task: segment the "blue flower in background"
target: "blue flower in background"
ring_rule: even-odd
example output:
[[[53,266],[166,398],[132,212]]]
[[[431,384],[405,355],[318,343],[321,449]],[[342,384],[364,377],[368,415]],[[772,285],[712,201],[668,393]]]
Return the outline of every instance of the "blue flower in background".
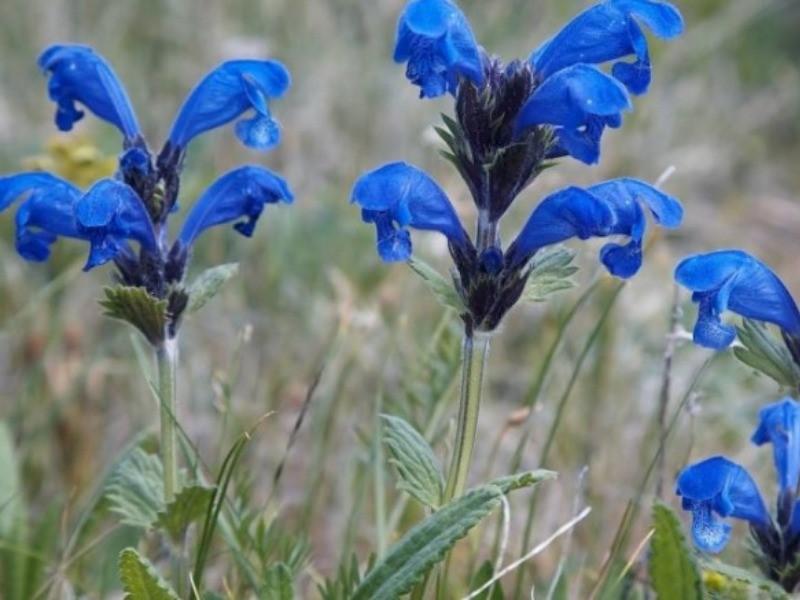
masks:
[[[427,99],[452,93],[455,101],[455,118],[444,117],[445,127],[436,129],[448,148],[444,152],[467,184],[478,212],[475,236],[470,237],[442,188],[426,172],[402,162],[392,162],[362,175],[355,183],[350,200],[360,206],[363,220],[376,227],[378,255],[386,262],[408,261],[413,256],[410,229],[437,231],[445,236],[455,266],[454,283],[466,311],[461,315],[468,328],[491,331],[521,296],[536,252],[548,246],[574,238],[622,236],[625,243],[609,242],[602,250],[599,258],[612,275],[629,278],[641,268],[647,211],[665,229],[680,226],[684,210],[677,200],[641,181],[624,177],[586,188],[567,187],[544,198],[517,237],[505,251],[500,240],[500,220],[516,198],[555,157],[571,156],[590,165],[598,161],[603,130],[622,126],[623,113],[632,108],[630,94],[644,94],[650,81],[650,59],[642,25],[661,38],[673,38],[683,31],[682,15],[670,3],[645,0],[605,0],[584,11],[555,36],[533,52],[529,60],[516,60],[506,64],[481,49],[466,18],[453,0],[410,0],[398,20],[394,59],[407,64],[407,77]],[[600,67],[614,60],[608,73]]]
[[[481,86],[484,78],[481,53],[467,19],[455,3],[449,0],[412,0],[406,7],[398,22],[394,55],[394,60],[399,63],[407,63],[407,76],[410,81],[421,88],[420,96],[432,98],[448,93],[455,94],[460,76],[464,77]]]
[[[774,516],[770,514],[754,480],[743,467],[722,456],[715,456],[690,465],[683,469],[677,479],[676,493],[681,497],[683,509],[692,512],[692,537],[696,546],[705,552],[718,553],[724,549],[730,539],[731,527],[724,519],[733,518],[748,522],[757,555],[757,562],[766,577],[778,582],[790,593],[800,582],[800,574],[796,569],[800,544],[800,502],[798,498],[798,483],[800,479],[800,404],[789,396],[761,408],[759,422],[751,440],[755,445],[772,444],[774,463],[779,485]]]
[[[177,239],[170,245],[167,239],[169,215],[177,211],[182,166],[188,144],[199,135],[245,116],[235,125],[236,136],[247,146],[264,151],[277,145],[281,131],[269,108],[270,101],[283,95],[291,84],[288,70],[278,62],[267,60],[237,60],[225,62],[204,77],[183,103],[162,151],[154,158],[142,136],[127,93],[110,65],[91,48],[79,45],[56,45],[45,50],[38,63],[49,76],[48,93],[56,105],[56,125],[66,131],[85,115],[80,106],[118,128],[124,137],[117,176],[99,181],[85,192],[50,173],[22,173],[0,177],[0,212],[19,202],[16,218],[16,249],[25,260],[42,261],[49,257],[52,244],[61,236],[89,242],[90,250],[85,270],[113,261],[122,284],[143,287],[158,299],[175,292],[183,277],[192,245],[206,228],[230,222],[239,233],[249,237],[266,204],[294,200],[288,185],[280,176],[260,166],[245,166],[223,175],[204,192],[188,214]]]
[[[771,519],[755,482],[744,468],[721,456],[715,456],[684,468],[678,476],[676,492],[681,497],[684,510],[691,511],[693,519],[692,536],[695,543],[701,550],[712,553],[720,553],[729,541],[731,526],[720,519],[730,517],[747,521],[755,528],[766,530],[771,526]]]
[[[768,267],[752,256],[741,250],[721,250],[686,258],[677,267],[675,273],[676,281],[693,292],[692,300],[699,305],[698,318],[694,328],[694,341],[700,345],[716,349],[723,349],[730,345],[736,337],[736,328],[721,321],[721,314],[727,309],[744,317],[777,325],[789,336],[800,336],[800,312],[793,298],[779,278]]]

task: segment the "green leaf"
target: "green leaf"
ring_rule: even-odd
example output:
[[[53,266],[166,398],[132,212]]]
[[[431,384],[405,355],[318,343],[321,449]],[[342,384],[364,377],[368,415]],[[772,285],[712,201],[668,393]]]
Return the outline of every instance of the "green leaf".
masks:
[[[266,572],[265,583],[259,594],[260,600],[294,600],[294,591],[291,571],[287,565],[283,563],[279,563],[270,567]]]
[[[523,298],[528,301],[539,302],[545,301],[547,297],[557,292],[570,289],[576,285],[571,277],[577,272],[578,268],[572,264],[575,256],[574,251],[564,247],[553,247],[539,253],[534,257],[525,289],[523,293]]]
[[[498,487],[502,490],[504,494],[523,488],[532,487],[541,482],[554,479],[559,475],[555,471],[540,469],[538,470],[523,472],[513,475],[502,477],[494,480],[489,483]]]
[[[125,595],[125,600],[179,600],[177,595],[146,558],[141,556],[134,548],[126,548],[119,555],[119,575]]]
[[[679,598],[683,600],[703,600],[703,588],[698,567],[693,554],[686,542],[679,519],[669,507],[663,504],[656,504],[653,509],[653,522],[655,530],[651,543],[651,551],[649,561],[650,582],[659,600],[670,600]]]
[[[382,415],[384,440],[392,457],[388,460],[397,468],[401,481],[397,486],[410,494],[424,505],[435,508],[441,504],[444,487],[444,480],[439,463],[433,451],[423,437],[405,420],[397,416]]]
[[[145,530],[150,529],[158,522],[160,513],[165,511],[163,485],[163,467],[157,455],[147,453],[140,448],[136,448],[118,465],[107,486],[106,497],[110,505],[110,510],[120,515],[123,523]]]
[[[492,563],[487,560],[481,566],[471,579],[469,586],[469,590],[476,590],[489,582],[494,575],[494,569]],[[474,600],[504,600],[505,596],[500,582],[498,581],[491,587],[477,595]]]
[[[157,524],[167,532],[174,541],[179,541],[190,524],[204,517],[214,494],[214,488],[197,485],[193,485],[182,488],[175,497],[163,510],[158,513]]]
[[[452,501],[408,531],[388,552],[380,562],[368,572],[350,600],[366,600],[376,598],[392,600],[410,591],[413,586],[423,578],[430,568],[442,560],[448,551],[475,526],[499,505],[505,490],[514,490],[553,477],[551,472],[536,471],[498,480],[502,485],[486,484],[470,490],[458,499]]]
[[[740,361],[749,366],[775,380],[779,385],[796,389],[800,384],[800,368],[793,360],[791,354],[784,344],[773,337],[766,326],[760,322],[744,319],[741,327],[737,328],[738,337],[743,347],[734,347],[734,354]]]
[[[408,262],[411,269],[421,277],[429,289],[443,306],[453,309],[462,314],[465,309],[463,303],[456,290],[452,282],[448,280],[432,267],[420,259],[412,257]]]
[[[187,315],[198,311],[215,296],[217,295],[227,281],[237,274],[239,268],[238,263],[228,263],[211,268],[206,270],[197,277],[188,288],[189,301],[186,309]]]
[[[168,321],[167,308],[167,302],[150,295],[144,287],[117,286],[104,288],[105,298],[98,301],[105,310],[104,314],[109,317],[127,322],[137,328],[153,346],[162,342],[166,325]]]
[[[763,600],[789,600],[790,596],[777,584],[745,570],[714,560],[706,560],[702,562],[703,576],[706,591],[714,597],[735,600],[739,599],[746,600],[756,599]]]

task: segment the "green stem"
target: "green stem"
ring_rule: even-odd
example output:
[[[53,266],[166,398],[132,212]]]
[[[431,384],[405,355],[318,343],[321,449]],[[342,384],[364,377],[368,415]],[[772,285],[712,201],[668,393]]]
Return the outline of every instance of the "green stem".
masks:
[[[176,376],[178,356],[177,338],[168,338],[156,351],[156,357],[158,372],[158,389],[160,404],[161,452],[163,467],[164,499],[168,504],[175,497],[177,478],[176,428]]]
[[[490,335],[481,333],[476,335],[470,331],[465,331],[462,354],[461,392],[455,442],[445,492],[445,503],[462,495],[466,487],[474,445],[480,405],[485,362],[488,354]]]

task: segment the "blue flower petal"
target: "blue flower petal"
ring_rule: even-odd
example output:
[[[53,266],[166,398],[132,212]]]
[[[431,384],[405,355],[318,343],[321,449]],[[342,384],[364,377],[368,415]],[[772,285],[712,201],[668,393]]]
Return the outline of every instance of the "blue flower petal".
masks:
[[[408,259],[411,252],[411,243],[405,228],[410,227],[423,230],[437,231],[445,235],[451,243],[461,246],[468,244],[468,237],[445,193],[431,177],[418,168],[403,162],[396,162],[387,164],[360,177],[355,184],[351,196],[351,201],[361,206],[364,220],[376,224],[379,253],[384,260],[389,262]]]
[[[158,251],[158,246],[150,217],[142,201],[132,188],[125,184],[113,179],[102,179],[95,184],[76,202],[75,215],[78,231],[91,245],[90,254],[84,269],[85,271],[113,260],[128,249],[128,241],[138,241],[144,250],[153,253]]]
[[[63,131],[71,130],[75,122],[81,119],[84,113],[75,106],[76,102],[82,104],[98,117],[116,126],[124,135],[126,140],[133,141],[141,136],[139,126],[127,93],[110,65],[90,47],[78,45],[54,45],[46,49],[41,55],[38,61],[39,66],[50,74],[48,88],[50,97],[57,105],[55,120],[59,129]]]
[[[631,277],[639,270],[642,260],[642,242],[646,229],[646,222],[642,208],[643,205],[650,211],[656,223],[667,228],[675,228],[680,225],[683,217],[683,209],[679,201],[642,181],[630,178],[619,178],[589,187],[587,191],[596,196],[611,207],[615,215],[615,221],[610,233],[628,236],[630,240],[626,245],[608,244],[601,250],[601,260],[611,274],[623,278]]]
[[[592,164],[598,161],[600,136],[606,126],[617,127],[621,122],[621,112],[632,107],[626,89],[617,81],[594,66],[579,64],[558,71],[540,84],[523,106],[517,117],[516,130],[520,132],[535,125],[551,125],[556,127],[556,147],[551,153],[551,157],[568,154],[588,164]]]
[[[634,63],[617,62],[612,69],[614,76],[625,84],[632,93],[640,94],[646,91],[650,81],[650,64],[646,39],[637,21],[643,23],[659,37],[669,39],[681,34],[683,30],[683,22],[679,11],[670,3],[645,0],[609,0],[593,6],[582,12],[566,25],[558,34],[534,51],[530,59],[540,77],[545,78],[566,67],[580,63],[599,64],[633,55],[637,58]]]
[[[24,198],[16,213],[16,228],[15,243],[18,253],[27,260],[38,262],[46,260],[50,254],[50,247],[59,236],[74,238],[82,238],[77,230],[74,217],[74,206],[81,195],[80,190],[67,181],[48,173],[36,172],[27,172],[0,178],[0,213],[15,201]]]
[[[800,312],[793,298],[779,278],[765,265],[752,256],[740,250],[723,250],[686,258],[676,267],[675,281],[694,292],[693,300],[699,304],[698,319],[694,329],[694,339],[697,344],[719,350],[726,347],[736,338],[734,328],[722,322],[720,316],[726,309],[747,318],[775,324],[789,334],[800,335]]]
[[[624,278],[630,277],[637,272],[641,265],[641,244],[645,232],[646,224],[642,206],[649,209],[657,223],[666,227],[677,227],[681,222],[683,211],[679,202],[642,181],[629,178],[619,178],[598,184],[585,189],[574,187],[567,188],[545,198],[534,211],[516,240],[508,250],[507,261],[512,266],[519,266],[528,261],[540,248],[575,237],[583,239],[613,235],[624,235],[631,238],[626,245],[608,244],[601,250],[601,261],[613,275]]]
[[[411,0],[407,5],[398,22],[394,55],[394,61],[407,64],[406,78],[421,88],[420,96],[430,98],[440,96],[448,92],[455,94],[460,76],[464,77],[479,85],[483,85],[484,77],[481,53],[467,19],[455,3],[449,0]]]
[[[800,404],[790,397],[786,397],[781,400],[764,406],[759,413],[759,424],[751,439],[753,443],[760,446],[766,443],[771,443],[773,447],[774,464],[779,476],[780,489],[784,493],[795,494],[800,480]]]
[[[704,551],[715,553],[720,552],[728,541],[730,529],[716,519],[715,515],[724,518],[730,517],[745,520],[758,529],[770,527],[771,520],[763,500],[756,484],[744,468],[721,456],[716,456],[688,466],[682,470],[678,477],[676,493],[681,496],[683,508],[693,512],[693,538],[696,545]]]
[[[204,230],[217,225],[237,221],[233,228],[246,237],[250,237],[266,204],[281,202],[291,203],[294,197],[286,181],[276,174],[262,167],[249,165],[237,168],[221,176],[205,191],[192,208],[186,218],[178,238],[182,246],[189,247]]]
[[[270,149],[278,143],[280,138],[280,127],[269,111],[269,100],[283,95],[290,85],[290,75],[286,68],[278,61],[235,60],[223,63],[204,77],[185,100],[172,127],[169,139],[171,145],[184,149],[197,135],[226,124],[237,118],[250,109],[254,110],[254,117],[239,121],[236,126],[236,134],[246,146],[262,150]]]

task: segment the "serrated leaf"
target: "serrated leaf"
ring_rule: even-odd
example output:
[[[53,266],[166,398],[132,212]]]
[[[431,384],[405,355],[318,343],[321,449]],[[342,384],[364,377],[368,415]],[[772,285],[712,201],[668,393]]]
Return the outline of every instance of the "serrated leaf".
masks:
[[[265,583],[259,594],[260,600],[294,600],[294,591],[291,571],[287,565],[283,563],[278,563],[270,567],[266,572]]]
[[[149,294],[144,287],[117,286],[104,288],[105,298],[98,301],[104,309],[105,316],[126,322],[137,328],[152,345],[157,345],[163,341],[165,329],[168,320],[166,300],[161,300]]]
[[[753,599],[764,600],[789,600],[790,596],[776,583],[742,569],[714,560],[707,560],[702,562],[703,576],[706,591],[716,597],[734,600],[739,598],[749,600]]]
[[[172,539],[176,541],[180,540],[186,530],[191,523],[204,517],[214,494],[214,488],[197,485],[193,485],[182,488],[175,497],[157,516],[157,525],[169,533]]]
[[[186,311],[189,314],[196,312],[200,309],[215,296],[216,296],[223,287],[226,282],[238,273],[238,263],[228,263],[211,268],[206,270],[197,277],[189,287],[187,291],[189,299]]]
[[[413,257],[407,262],[414,272],[421,277],[423,281],[439,302],[444,306],[455,310],[460,313],[464,312],[464,306],[452,282],[448,280],[432,267],[418,258]]]
[[[501,485],[487,484],[472,489],[459,498],[450,502],[408,531],[367,574],[355,592],[351,600],[365,600],[377,598],[392,600],[410,591],[413,586],[422,579],[429,569],[442,560],[449,550],[474,527],[500,504],[505,489],[511,491],[553,477],[552,471],[534,471],[500,479]]]
[[[662,504],[656,504],[653,509],[653,523],[655,531],[652,538],[649,565],[650,582],[659,600],[670,600],[679,598],[683,600],[703,600],[703,588],[698,567],[693,554],[686,542],[679,519],[670,508]]]
[[[736,358],[745,364],[775,380],[779,385],[796,389],[800,384],[800,368],[794,361],[790,352],[786,346],[771,335],[768,328],[760,322],[744,319],[741,327],[737,327],[738,338],[743,346],[734,348],[734,354]]]
[[[525,300],[536,302],[546,301],[547,297],[557,292],[570,289],[576,285],[571,277],[577,272],[578,268],[572,264],[575,256],[575,251],[563,247],[554,247],[541,252],[534,257],[523,296]]]
[[[407,492],[424,505],[435,508],[441,504],[444,487],[444,480],[439,463],[433,451],[423,437],[405,420],[397,416],[382,415],[384,440],[391,455],[389,461],[396,467],[401,480],[397,487]]]
[[[163,485],[163,467],[157,455],[147,453],[140,448],[136,448],[119,464],[111,478],[106,489],[106,496],[111,510],[121,516],[121,522],[142,529],[151,529],[158,521],[160,512],[165,511]]]
[[[133,548],[126,548],[119,555],[119,574],[126,600],[179,600],[178,596],[147,559],[143,557]]]

